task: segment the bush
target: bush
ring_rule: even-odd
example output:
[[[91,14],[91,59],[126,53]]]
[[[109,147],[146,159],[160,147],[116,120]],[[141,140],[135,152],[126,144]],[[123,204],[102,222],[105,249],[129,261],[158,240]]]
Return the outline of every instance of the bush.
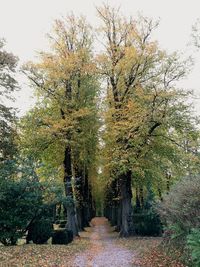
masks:
[[[181,180],[174,185],[171,189],[168,195],[164,196],[163,202],[159,204],[158,209],[163,222],[166,226],[165,243],[167,242],[170,248],[176,247],[180,250],[182,255],[182,259],[186,265],[190,266],[191,262],[189,259],[192,257],[194,264],[191,266],[200,267],[200,251],[200,233],[199,229],[200,209],[200,176],[195,176],[193,177],[186,177]]]
[[[58,224],[58,227],[61,228],[65,228],[66,226],[67,221],[65,220],[58,220],[57,219],[56,224]]]
[[[168,226],[173,226],[174,234],[178,236],[179,234],[186,237],[189,232],[190,232],[192,228],[199,228],[200,208],[200,176],[196,176],[194,177],[187,177],[183,179],[173,186],[168,195],[164,196],[163,202],[159,204],[158,210],[162,219],[164,224]]]
[[[15,180],[8,176],[8,173],[6,167],[15,168],[11,162],[3,169],[1,169],[0,190],[0,242],[6,245],[16,245],[18,238],[21,238],[24,234],[29,223],[34,217],[38,210],[42,206],[40,184],[31,177],[30,169],[28,174],[24,170],[21,171],[21,176],[22,176],[20,180]],[[14,170],[11,174],[15,175]]]
[[[62,189],[54,183],[40,182],[35,170],[37,166],[29,159],[24,160],[19,157],[15,160],[11,160],[0,162],[0,233],[0,242],[6,245],[15,245],[18,239],[24,236],[31,223],[42,214],[43,217],[48,218],[53,217],[53,212],[52,208],[55,203],[62,200],[60,197]]]
[[[193,264],[194,267],[199,267],[200,265],[200,228],[196,229],[192,229],[190,234],[187,237],[187,244],[189,249],[190,249],[193,262],[194,266]]]
[[[133,209],[133,214],[132,218],[133,224],[133,232],[138,235],[145,236],[158,236],[162,234],[162,226],[159,214],[158,213],[155,208],[155,197],[154,193],[150,184],[148,184],[147,189],[147,194],[146,198],[144,202],[144,206],[142,208],[136,204],[134,208]]]
[[[135,213],[132,218],[134,227],[134,230],[135,234],[143,236],[156,236],[161,235],[162,231],[162,225],[159,217],[153,209],[153,208],[148,209],[150,210],[142,210],[138,213]]]
[[[35,221],[30,227],[28,232],[27,239],[28,242],[32,240],[35,244],[42,244],[46,243],[49,238],[51,237],[53,229],[53,225],[51,221],[48,219],[46,219],[42,218],[42,219]]]
[[[55,230],[52,236],[52,244],[67,244],[71,242],[72,242],[73,238],[73,234],[72,231],[65,229],[57,229],[59,230]]]

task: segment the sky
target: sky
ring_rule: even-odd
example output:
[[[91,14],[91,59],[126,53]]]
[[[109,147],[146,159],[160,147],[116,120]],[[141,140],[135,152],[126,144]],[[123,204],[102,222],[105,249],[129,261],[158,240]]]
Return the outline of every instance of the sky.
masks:
[[[95,7],[101,6],[103,0],[11,0],[0,0],[0,36],[7,40],[6,49],[12,52],[20,58],[20,65],[30,60],[34,60],[37,52],[48,48],[48,43],[46,35],[51,30],[54,20],[71,12],[72,11],[77,15],[81,14],[87,17],[88,21],[94,26],[98,25],[99,21],[97,17]],[[136,16],[139,12],[146,16],[156,19],[160,19],[160,25],[154,34],[155,39],[159,42],[160,46],[170,52],[177,50],[181,51],[185,54],[192,54],[196,63],[192,73],[179,85],[188,89],[193,89],[197,98],[194,102],[195,109],[200,115],[200,52],[194,52],[193,46],[187,46],[191,39],[191,32],[192,26],[200,15],[200,0],[113,0],[103,1],[115,7],[121,7],[121,11],[126,15]],[[19,115],[23,114],[33,105],[34,101],[32,97],[33,93],[25,77],[20,76],[19,81],[21,89],[17,96],[15,106],[20,109]]]

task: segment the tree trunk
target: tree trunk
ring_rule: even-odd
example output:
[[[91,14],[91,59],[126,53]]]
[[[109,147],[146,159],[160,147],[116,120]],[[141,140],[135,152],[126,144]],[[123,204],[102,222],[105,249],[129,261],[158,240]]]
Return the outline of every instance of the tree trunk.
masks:
[[[79,229],[82,230],[86,227],[89,226],[90,216],[90,208],[92,205],[92,199],[90,199],[89,192],[88,180],[87,176],[83,170],[84,169],[76,168],[75,171],[76,178],[75,179],[75,191],[77,203],[77,216]]]
[[[77,206],[76,211],[77,211],[77,215],[78,227],[79,231],[83,231],[84,229],[84,212],[82,206]]]
[[[163,201],[162,192],[160,188],[158,188],[158,193],[160,201]]]
[[[140,210],[141,206],[140,201],[138,190],[138,187],[136,187],[136,209],[139,210]]]
[[[66,207],[67,213],[67,228],[72,231],[74,236],[77,236],[78,234],[78,229],[76,216],[74,200],[73,196],[72,183],[72,175],[71,156],[71,149],[70,145],[67,145],[65,149],[64,162],[63,161],[64,169],[64,178],[65,192],[67,199],[67,203]]]
[[[83,223],[84,227],[88,227],[89,226],[89,222],[91,219],[91,213],[92,199],[90,195],[90,189],[89,185],[88,176],[87,170],[86,169],[84,173],[83,186]]]
[[[144,208],[144,194],[143,187],[140,187],[140,195],[139,193],[140,200],[140,204],[141,208]]]
[[[83,225],[83,171],[78,167],[76,167],[74,171],[75,173],[75,196],[77,205],[76,206],[77,219],[78,223],[78,227],[80,231],[83,230],[84,226]]]
[[[111,187],[113,196],[112,203],[112,223],[113,227],[115,225],[116,227],[117,223],[118,209],[119,201],[118,199],[119,195],[118,184],[118,180],[116,179],[114,179],[112,183],[112,189]]]
[[[116,231],[120,232],[122,223],[122,204],[121,199],[118,204],[117,215],[117,224]]]
[[[116,201],[113,201],[113,203],[111,213],[111,224],[112,226],[116,226],[117,224],[117,205]]]
[[[131,218],[132,206],[131,201],[132,197],[131,184],[131,171],[130,171],[125,174],[120,176],[119,180],[120,184],[120,188],[121,206],[121,220],[120,236],[123,237],[129,237],[132,231],[131,226]]]
[[[95,215],[94,205],[93,201],[92,192],[91,183],[90,185],[88,180],[87,178],[88,184],[88,221],[92,221],[91,220]]]
[[[58,204],[58,206],[56,210],[56,219],[59,220],[61,219],[61,211],[62,207],[61,204]]]

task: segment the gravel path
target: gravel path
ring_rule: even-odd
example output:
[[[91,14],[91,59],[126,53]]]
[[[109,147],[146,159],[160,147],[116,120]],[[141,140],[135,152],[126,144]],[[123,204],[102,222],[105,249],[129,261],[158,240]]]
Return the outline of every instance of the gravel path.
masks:
[[[117,236],[112,230],[114,230],[110,226],[106,218],[102,217],[95,217],[91,222],[91,227],[86,230],[85,237],[83,232],[83,237],[90,239],[90,243],[91,245],[90,249],[83,253],[76,256],[74,263],[74,267],[132,267],[133,258],[134,256],[132,252],[126,249],[124,249],[115,244],[115,240]]]

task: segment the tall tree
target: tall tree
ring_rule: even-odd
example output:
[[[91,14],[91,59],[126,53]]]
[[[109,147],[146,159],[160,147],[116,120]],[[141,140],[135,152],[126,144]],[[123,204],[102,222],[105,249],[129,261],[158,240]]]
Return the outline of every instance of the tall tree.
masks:
[[[63,168],[63,179],[68,205],[66,206],[67,214],[67,228],[73,231],[74,235],[78,235],[78,227],[76,217],[76,212],[74,200],[73,176],[76,176],[73,170],[77,171],[77,166],[79,167],[78,174],[82,167],[80,163],[75,166],[74,162],[77,162],[76,156],[80,159],[81,152],[85,156],[81,149],[89,149],[84,147],[84,143],[83,138],[94,135],[91,130],[90,123],[95,124],[94,118],[95,114],[95,100],[97,85],[95,74],[95,65],[92,60],[92,54],[91,50],[92,38],[90,27],[83,17],[77,19],[73,14],[64,20],[59,20],[55,21],[54,34],[49,36],[52,42],[52,53],[41,53],[41,61],[37,64],[29,63],[25,71],[31,81],[36,88],[42,100],[41,100],[44,111],[48,110],[47,114],[44,114],[39,123],[41,131],[45,135],[49,136],[49,141],[46,145],[48,149],[51,142],[60,146],[63,154],[62,160]],[[83,171],[87,174],[87,168]],[[86,123],[88,126],[84,126]]]
[[[155,149],[154,144],[158,142],[158,138],[164,132],[168,136],[173,128],[178,132],[185,127],[187,123],[191,125],[192,121],[188,115],[187,119],[184,114],[188,111],[188,107],[183,104],[185,93],[178,90],[175,87],[176,82],[187,74],[187,68],[189,65],[185,61],[181,61],[176,53],[169,55],[164,51],[160,50],[157,43],[151,40],[152,31],[157,27],[158,23],[146,18],[141,17],[136,21],[130,18],[129,21],[119,13],[119,10],[105,5],[97,10],[102,23],[100,31],[103,35],[105,42],[105,52],[98,56],[99,67],[100,73],[104,76],[107,81],[107,96],[108,108],[106,126],[108,150],[108,157],[110,164],[111,172],[115,173],[118,180],[119,191],[121,219],[120,236],[128,236],[131,232],[131,215],[132,183],[136,177],[139,171],[142,185],[143,181],[141,176],[144,171],[140,166],[142,162],[146,164],[149,155]],[[156,156],[153,153],[151,160]],[[180,123],[176,124],[179,117]]]
[[[12,157],[17,147],[14,144],[15,126],[14,128],[15,115],[13,109],[8,107],[4,104],[5,100],[12,97],[12,92],[18,89],[17,82],[15,76],[18,59],[13,54],[8,52],[3,49],[5,44],[4,40],[0,40],[0,98],[1,96],[0,103],[0,161],[3,161]]]

